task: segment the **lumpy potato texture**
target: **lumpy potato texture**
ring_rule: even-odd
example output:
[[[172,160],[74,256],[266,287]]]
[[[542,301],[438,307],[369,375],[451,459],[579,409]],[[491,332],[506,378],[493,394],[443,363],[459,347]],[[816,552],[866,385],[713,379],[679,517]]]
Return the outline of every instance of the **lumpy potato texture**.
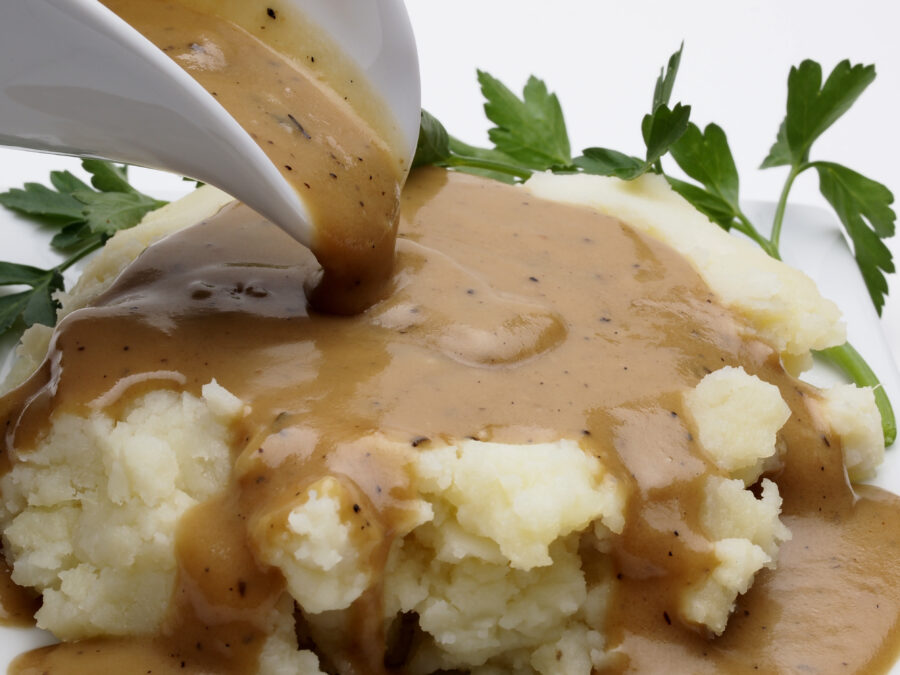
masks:
[[[576,438],[525,446],[447,438],[407,457],[416,492],[413,518],[390,549],[384,580],[384,625],[389,626],[403,613],[416,612],[425,643],[409,667],[414,674],[457,668],[477,673],[588,673],[606,663],[604,619],[613,578],[602,564],[586,571],[579,552],[582,545],[603,552],[606,540],[624,528],[628,491],[599,459],[583,452]],[[4,478],[1,528],[16,582],[44,592],[39,622],[64,639],[113,634],[138,634],[153,631],[165,615],[175,567],[171,535],[182,512],[220,491],[230,470],[229,425],[243,414],[243,403],[211,382],[200,397],[158,391],[136,400],[123,417],[53,418],[41,446]],[[748,589],[759,570],[776,566],[779,546],[791,536],[779,518],[782,499],[774,482],[763,480],[758,497],[746,488],[778,451],[775,435],[785,419],[785,404],[774,389],[736,368],[712,372],[688,397],[693,427],[710,459],[727,477],[711,474],[704,485],[702,526],[718,563],[704,583],[682,589],[682,620],[722,633],[737,596]],[[694,241],[683,254],[694,262],[712,288],[774,342],[788,361],[801,365],[810,350],[841,341],[843,333],[836,311],[807,281],[779,263],[760,262],[746,249],[709,234],[717,229],[651,178],[634,184],[574,177],[540,177],[528,188],[550,198],[586,200],[663,239]],[[282,570],[291,592],[314,632],[377,584],[367,563],[366,539],[350,535],[352,504],[338,477],[327,477],[308,487],[277,532],[258,543],[261,558]],[[62,303],[64,314],[88,303],[149,243],[216,212],[229,198],[207,186],[149,216],[141,226],[117,234]],[[852,473],[869,473],[883,454],[871,392],[840,388],[827,395],[821,411],[841,437]],[[273,640],[262,653],[259,672],[319,672],[315,654],[296,650],[292,618],[286,610],[273,625]],[[37,327],[25,335],[11,383],[19,382],[40,363],[50,335]],[[740,262],[750,294],[743,298],[735,284],[716,284],[718,264],[711,259],[724,254]],[[713,236],[714,248],[704,253],[699,241]],[[678,232],[655,223],[665,220]]]

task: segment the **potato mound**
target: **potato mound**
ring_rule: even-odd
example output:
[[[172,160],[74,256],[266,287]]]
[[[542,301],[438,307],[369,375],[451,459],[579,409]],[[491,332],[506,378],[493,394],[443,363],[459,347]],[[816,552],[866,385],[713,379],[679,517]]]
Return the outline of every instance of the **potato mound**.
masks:
[[[413,462],[420,493],[431,506],[436,516],[397,544],[391,554],[386,581],[386,613],[389,618],[399,612],[417,612],[421,629],[429,636],[430,648],[421,652],[412,672],[428,673],[438,669],[471,668],[489,663],[503,668],[503,672],[590,673],[592,665],[598,666],[604,643],[600,612],[591,610],[606,593],[605,584],[588,589],[578,551],[580,536],[595,521],[619,533],[624,523],[625,491],[600,462],[571,440],[523,446],[465,440],[454,446],[434,447],[419,453]],[[556,658],[545,658],[559,649],[565,656],[564,671]]]
[[[13,469],[1,479],[0,527],[3,532],[5,553],[13,563],[13,580],[20,585],[35,587],[43,593],[43,605],[37,614],[38,625],[67,640],[103,634],[122,635],[150,633],[163,621],[175,581],[174,537],[177,519],[189,508],[222,490],[230,474],[231,421],[243,414],[243,404],[214,382],[203,387],[203,398],[167,391],[154,391],[134,401],[118,421],[101,412],[85,418],[62,413],[53,419],[48,433],[33,451],[20,455]]]
[[[360,595],[382,583],[386,631],[405,616],[416,615],[423,642],[408,669],[412,674],[458,669],[482,675],[497,673],[588,675],[607,660],[604,626],[608,597],[616,582],[609,562],[586,566],[580,555],[583,546],[599,552],[625,525],[629,492],[610,470],[572,439],[520,446],[466,439],[430,441],[413,452],[406,443],[379,436],[359,441],[403,458],[415,489],[404,526],[394,536],[383,579],[374,579],[369,561],[381,532],[359,534],[354,524],[353,501],[340,476],[326,476],[304,490],[282,521],[252,534],[261,560],[282,570],[290,594],[272,617],[272,633],[260,656],[260,673],[320,673],[317,655],[297,648],[291,600],[297,602],[319,647],[327,653],[332,626]],[[245,413],[243,403],[212,381],[200,396],[157,390],[134,401],[119,420],[98,412],[86,418],[56,414],[35,451],[23,455],[1,482],[0,527],[15,581],[44,594],[37,622],[62,639],[153,633],[166,614],[175,578],[174,535],[177,520],[188,508],[221,492],[233,467],[232,424]],[[781,500],[776,483],[763,478],[758,499],[750,489],[779,451],[776,435],[791,413],[776,388],[736,367],[710,373],[683,398],[693,431],[713,468],[705,480],[700,522],[717,564],[701,582],[682,589],[681,619],[718,634],[724,630],[738,594],[746,592],[759,569],[776,566],[779,546],[791,536],[780,519]],[[810,350],[840,343],[844,336],[837,312],[806,277],[718,230],[652,175],[630,183],[588,176],[535,176],[525,188],[542,197],[593,205],[680,249],[726,304],[748,318],[795,369],[806,364]],[[63,303],[63,314],[88,303],[150,242],[214,213],[228,198],[213,188],[201,188],[185,199],[149,215],[140,227],[117,233]],[[819,410],[842,439],[848,469],[853,477],[868,475],[880,461],[884,448],[871,391],[839,386],[825,393]],[[46,350],[49,331],[37,327],[26,333],[8,386],[20,382],[37,366]]]

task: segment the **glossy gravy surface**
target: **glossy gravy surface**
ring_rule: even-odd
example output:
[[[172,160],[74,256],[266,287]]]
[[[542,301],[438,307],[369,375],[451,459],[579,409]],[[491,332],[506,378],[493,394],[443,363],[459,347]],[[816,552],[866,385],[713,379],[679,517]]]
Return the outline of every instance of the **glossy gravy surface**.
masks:
[[[321,64],[338,60],[315,44],[304,59],[275,50],[259,37],[293,31],[302,44],[304,35],[302,18],[276,3],[219,2],[217,7],[201,0],[102,0],[103,4],[127,21],[196,79],[251,136],[297,192],[308,209],[315,227],[313,250],[325,273],[309,280],[312,302],[332,312],[353,313],[380,297],[393,260],[399,192],[404,168],[397,153],[331,86]],[[227,20],[216,14],[232,15],[246,26]]]
[[[612,219],[584,209],[537,200],[519,189],[459,174],[427,169],[414,173],[403,194],[396,266],[389,297],[357,317],[328,316],[309,310],[299,289],[318,266],[308,251],[242,205],[228,206],[215,217],[149,248],[95,304],[62,320],[43,369],[0,403],[0,415],[11,430],[7,440],[22,454],[35,445],[54,410],[89,414],[99,406],[111,415],[148,388],[171,387],[194,392],[213,377],[253,408],[234,434],[235,475],[224,495],[189,512],[178,528],[178,577],[171,615],[158,636],[129,640],[96,640],[39,650],[18,659],[15,673],[145,672],[134,665],[160,672],[251,672],[263,641],[262,618],[285,591],[279,574],[256,563],[252,533],[294,505],[297,493],[326,474],[338,477],[361,506],[359,517],[382,538],[370,564],[379,570],[412,488],[406,471],[391,457],[374,454],[359,440],[376,432],[424,449],[431,439],[467,437],[519,444],[573,437],[603,460],[629,488],[627,526],[611,553],[618,582],[606,628],[617,657],[611,672],[752,672],[875,673],[885,671],[896,654],[900,590],[895,582],[900,543],[898,498],[873,489],[855,497],[844,476],[839,442],[806,408],[813,391],[784,374],[768,344],[740,337],[741,322],[721,307],[693,270],[674,251]],[[795,538],[782,546],[778,570],[761,574],[720,639],[710,639],[677,622],[678,588],[707,574],[713,559],[698,520],[702,476],[714,470],[699,450],[684,419],[680,395],[713,369],[738,364],[779,386],[794,415],[780,434],[787,447],[782,468],[774,476],[785,499],[784,516]],[[376,586],[350,608],[343,644],[328,656],[342,673],[404,672],[383,666],[385,645]],[[601,554],[583,548],[585,570],[594,567]]]

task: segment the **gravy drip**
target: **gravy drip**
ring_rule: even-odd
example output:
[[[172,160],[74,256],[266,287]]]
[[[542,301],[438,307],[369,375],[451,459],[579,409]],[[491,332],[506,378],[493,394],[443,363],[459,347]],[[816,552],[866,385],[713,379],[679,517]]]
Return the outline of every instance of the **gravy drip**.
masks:
[[[299,60],[277,51],[242,27],[209,12],[190,9],[191,0],[103,0],[103,4],[128,22],[182,67],[220,103],[250,135],[297,192],[308,209],[315,228],[313,250],[323,269],[323,276],[310,279],[309,295],[315,305],[336,313],[355,313],[376,300],[382,294],[392,266],[402,172],[401,160],[364,120],[324,82],[321,74]],[[284,10],[267,15],[265,5],[256,4],[259,15],[255,23],[285,25],[290,14]]]
[[[197,393],[213,377],[253,408],[236,431],[234,480],[221,498],[195,508],[179,528],[179,572],[171,618],[156,637],[134,640],[103,640],[53,647],[23,656],[14,673],[125,671],[137,661],[159,672],[245,672],[258,656],[261,619],[285,589],[279,575],[254,563],[255,536],[315,480],[334,475],[361,506],[357,517],[381,542],[370,558],[377,580],[388,546],[407,515],[403,501],[415,492],[402,462],[360,440],[377,433],[427,449],[429,439],[472,437],[519,444],[573,437],[614,471],[629,491],[627,528],[615,542],[611,560],[619,578],[606,629],[618,657],[613,672],[833,672],[837,662],[847,674],[884,671],[895,654],[900,597],[895,580],[900,544],[900,511],[896,497],[874,490],[855,497],[842,471],[840,445],[809,411],[812,390],[786,375],[769,345],[741,336],[746,327],[720,305],[686,261],[664,245],[592,210],[542,201],[514,187],[430,168],[413,173],[404,192],[396,268],[389,297],[356,317],[327,316],[307,309],[294,290],[318,269],[308,251],[245,207],[231,204],[209,220],[151,246],[93,306],[70,314],[59,324],[45,367],[0,403],[10,449],[26,454],[45,433],[48,417],[59,412],[117,414],[123,404],[151,388],[172,387]],[[698,448],[684,417],[680,395],[713,369],[737,364],[780,387],[794,414],[783,432],[784,466],[777,474],[794,540],[783,545],[778,571],[762,573],[722,638],[708,639],[677,621],[679,588],[706,575],[713,560],[698,518],[702,478],[714,470]],[[385,673],[378,593],[370,591],[350,609],[347,642],[326,657],[345,673]],[[582,545],[586,569],[604,564],[602,554]],[[248,589],[243,605],[232,596],[237,579]],[[235,553],[223,556],[206,541],[223,541]],[[194,649],[199,634],[220,649]],[[206,568],[216,569],[221,582],[204,582]],[[240,608],[219,614],[199,609],[219,606]],[[179,373],[183,386],[164,373]]]

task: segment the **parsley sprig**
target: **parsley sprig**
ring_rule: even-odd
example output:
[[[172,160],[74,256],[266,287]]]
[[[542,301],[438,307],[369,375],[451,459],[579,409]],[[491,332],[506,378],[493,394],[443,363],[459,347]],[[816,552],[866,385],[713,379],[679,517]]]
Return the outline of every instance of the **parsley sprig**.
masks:
[[[27,286],[26,290],[0,295],[0,335],[15,326],[20,318],[26,327],[35,324],[54,325],[58,306],[53,294],[64,289],[63,273],[75,263],[104,244],[116,231],[136,225],[146,213],[165,204],[136,190],[128,181],[126,167],[95,159],[85,159],[81,165],[91,176],[91,187],[69,171],[55,171],[50,174],[51,187],[36,183],[26,183],[22,188],[0,193],[0,204],[30,217],[57,231],[50,242],[52,247],[68,254],[67,258],[53,268],[43,269],[23,264],[0,261],[0,286]]]
[[[874,66],[851,65],[846,59],[837,65],[823,85],[821,67],[813,61],[805,61],[791,70],[788,80],[787,114],[769,154],[763,162],[762,168],[789,166],[789,171],[772,228],[771,239],[776,248],[780,237],[787,196],[796,177],[813,168],[818,174],[821,193],[832,206],[853,242],[855,256],[872,299],[880,316],[888,289],[884,273],[895,271],[891,255],[881,238],[894,235],[896,216],[890,207],[894,197],[885,186],[837,163],[826,161],[810,161],[811,146],[838,118],[846,112],[875,78]]]
[[[891,207],[894,195],[882,184],[834,161],[812,160],[810,154],[815,141],[848,110],[875,78],[874,67],[840,62],[823,83],[821,65],[808,59],[790,70],[786,114],[762,168],[788,167],[788,174],[777,205],[769,237],[756,227],[742,210],[739,198],[739,177],[726,134],[720,126],[711,123],[702,130],[690,120],[691,106],[670,102],[684,46],[672,55],[657,79],[650,110],[640,121],[645,150],[641,157],[605,147],[587,147],[579,157],[571,157],[568,135],[559,101],[541,80],[531,76],[520,99],[490,74],[478,72],[487,118],[496,126],[488,132],[494,148],[477,148],[452,137],[436,118],[423,110],[417,152],[412,166],[431,164],[484,175],[508,182],[525,181],[534,171],[581,172],[631,180],[650,171],[664,176],[675,191],[722,228],[739,231],[760,245],[769,255],[780,260],[780,240],[788,198],[796,177],[809,170],[817,171],[821,193],[835,211],[850,238],[856,260],[876,310],[880,316],[888,289],[885,274],[896,271],[890,252],[882,240],[894,235],[896,215]],[[890,402],[869,366],[849,343],[817,353],[840,368],[859,386],[873,386],[881,417],[886,446],[896,439],[896,424]],[[668,154],[690,180],[675,177],[665,170],[662,160]]]

